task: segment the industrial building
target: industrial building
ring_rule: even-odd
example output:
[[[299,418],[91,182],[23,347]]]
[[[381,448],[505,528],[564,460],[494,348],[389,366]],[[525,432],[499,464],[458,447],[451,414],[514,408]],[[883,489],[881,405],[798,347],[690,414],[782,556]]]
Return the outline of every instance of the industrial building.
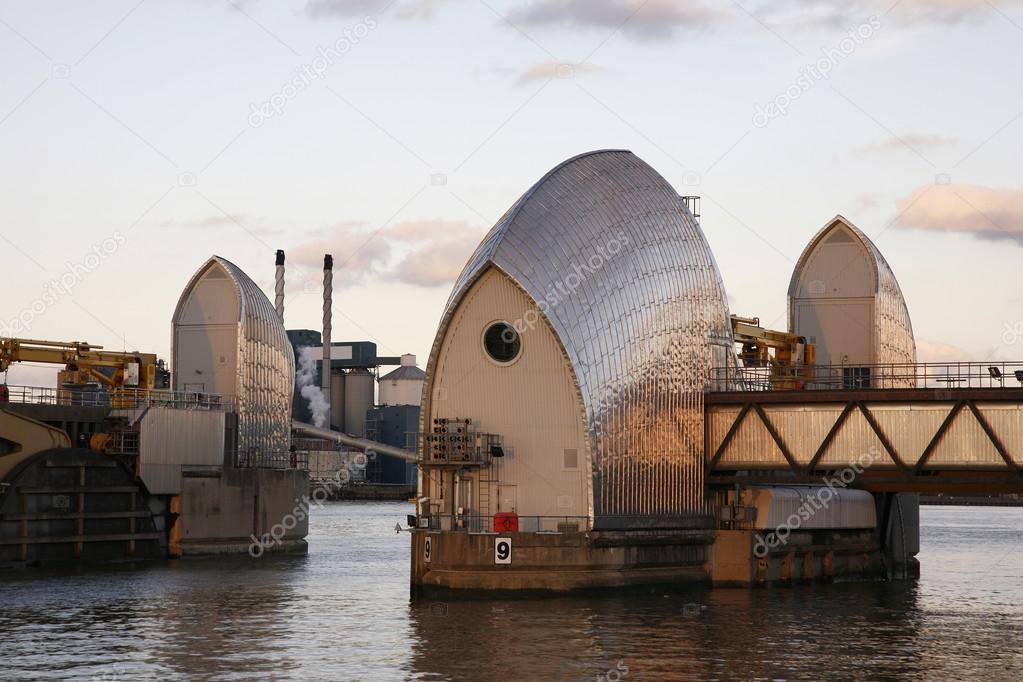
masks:
[[[90,344],[0,338],[0,372],[18,361],[44,362],[60,367],[56,389],[0,385],[0,566],[28,566],[62,561],[101,562],[212,554],[305,551],[311,485],[351,486],[393,478],[405,495],[414,489],[409,476],[408,425],[418,418],[417,386],[408,379],[418,371],[414,358],[377,358],[375,343],[329,343],[330,273],[325,268],[325,326],[330,364],[326,363],[321,333],[283,328],[284,254],[278,251],[275,305],[244,271],[223,257],[213,256],[188,281],[171,316],[172,361],[170,370],[152,353],[106,351]],[[378,415],[374,396],[378,366],[401,365],[396,381],[386,381],[384,413]],[[367,420],[396,446],[364,439]],[[324,428],[317,430],[313,408],[323,409]]]
[[[402,458],[375,451],[365,467],[352,468],[345,463],[350,461],[351,450],[340,449],[331,440],[303,438],[301,451],[327,468],[313,475],[314,481],[328,479],[345,467],[355,483],[379,486],[394,486],[393,495],[402,499],[415,492],[417,483],[415,461],[407,453],[416,453],[419,430],[419,406],[425,372],[416,366],[416,356],[409,354],[398,357],[377,356],[377,344],[370,342],[331,342],[329,403],[319,401],[316,395],[323,383],[323,353],[322,334],[312,330],[289,330],[287,334],[299,365],[291,413],[292,420],[327,428],[326,418],[318,420],[310,406],[317,404],[329,414],[329,429],[354,438],[362,438],[399,449],[406,453]],[[381,367],[400,365],[378,379]],[[378,488],[380,495],[386,494],[386,488]]]
[[[865,234],[839,215],[810,240],[789,285],[789,330],[762,329],[757,318],[731,316],[722,278],[688,197],[681,197],[655,170],[628,151],[584,153],[555,167],[521,197],[484,238],[457,280],[439,322],[423,389],[419,500],[412,533],[412,589],[557,590],[689,581],[744,585],[803,580],[915,575],[919,527],[917,492],[924,490],[1023,490],[1018,466],[1023,463],[1023,389],[1008,389],[1004,377],[1023,377],[1023,366],[918,365],[909,311],[892,269]]]

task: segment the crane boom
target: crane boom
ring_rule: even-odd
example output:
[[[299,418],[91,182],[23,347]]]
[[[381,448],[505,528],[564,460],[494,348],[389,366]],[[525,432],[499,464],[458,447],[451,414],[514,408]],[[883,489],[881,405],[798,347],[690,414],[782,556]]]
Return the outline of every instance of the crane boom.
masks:
[[[0,372],[6,372],[12,363],[33,362],[65,366],[60,375],[62,383],[98,383],[117,388],[126,387],[144,389],[164,388],[169,380],[169,374],[155,354],[147,353],[106,351],[100,346],[78,341],[68,342],[11,338],[0,338]]]
[[[731,320],[734,341],[741,345],[740,357],[746,367],[769,367],[772,382],[779,387],[791,388],[814,376],[814,365],[816,361],[816,347],[804,337],[793,333],[767,329],[761,326],[759,318],[748,318],[732,315]]]

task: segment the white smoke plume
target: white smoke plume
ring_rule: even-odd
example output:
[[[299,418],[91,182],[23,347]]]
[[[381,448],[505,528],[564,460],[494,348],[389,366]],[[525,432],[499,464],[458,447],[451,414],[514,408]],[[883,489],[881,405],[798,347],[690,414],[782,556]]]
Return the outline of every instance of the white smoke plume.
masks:
[[[328,404],[324,397],[321,387],[316,384],[316,371],[317,353],[320,349],[307,346],[299,349],[299,364],[296,374],[296,380],[301,396],[307,400],[312,417],[312,422],[316,427],[329,428],[328,422],[329,410]]]

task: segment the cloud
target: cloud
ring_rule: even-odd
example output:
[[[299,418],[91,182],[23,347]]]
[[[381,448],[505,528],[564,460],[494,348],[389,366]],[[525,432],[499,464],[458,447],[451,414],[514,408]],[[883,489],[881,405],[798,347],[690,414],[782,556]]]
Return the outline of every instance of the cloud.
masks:
[[[450,284],[457,278],[469,257],[485,234],[485,229],[472,226],[462,221],[424,220],[402,222],[384,231],[384,237],[408,245],[411,249],[393,270],[393,276],[404,283],[425,287],[432,287]]]
[[[894,9],[905,19],[932,23],[953,24],[984,19],[994,16],[995,11],[989,0],[904,0]],[[1001,5],[1006,6],[1020,4],[1020,0],[1001,0]]]
[[[305,7],[305,13],[312,18],[326,18],[363,16],[367,14],[374,14],[386,9],[390,3],[385,0],[308,0]]]
[[[865,22],[872,14],[883,18],[883,22],[910,26],[933,24],[948,25],[989,20],[1002,13],[985,0],[901,0],[893,5],[891,0],[866,0],[854,3],[843,0],[747,0],[743,3],[724,3],[722,10],[700,0],[523,0],[507,13],[507,21],[519,29],[555,27],[619,31],[636,39],[666,39],[679,31],[697,31],[728,23],[750,27],[757,22],[780,29],[848,29]],[[404,20],[430,20],[443,5],[453,4],[454,0],[306,0],[304,13],[312,19],[375,16],[391,13]],[[999,6],[1005,8],[1023,5],[1023,0],[1000,0]]]
[[[843,0],[751,0],[723,9],[715,9],[699,0],[535,0],[509,12],[507,19],[517,27],[531,28],[552,27],[617,30],[636,38],[666,39],[681,30],[701,30],[727,23],[752,25],[750,14],[755,21],[775,28],[849,29],[865,22],[873,15],[883,17],[883,21],[913,26],[924,24],[952,24],[988,20],[998,15],[986,0],[902,0],[893,6],[892,0],[866,0],[854,3]],[[1023,0],[1001,0],[1003,6],[1023,4]]]
[[[443,5],[447,4],[449,0],[417,0],[414,2],[410,2],[399,5],[397,12],[398,16],[405,19],[427,20],[432,18]]]
[[[447,4],[448,0],[307,0],[305,7],[305,13],[310,17],[315,19],[326,18],[338,18],[361,17],[368,15],[379,15],[394,11],[397,16],[404,19],[426,20],[432,18],[441,5]]]
[[[358,222],[340,222],[309,240],[286,249],[288,266],[297,266],[298,277],[303,283],[303,287],[313,288],[321,280],[324,254],[332,254],[334,261],[334,279],[337,284],[359,284],[369,276],[381,272],[390,254],[390,248],[386,241],[377,239],[367,224]]]
[[[375,232],[366,223],[350,222],[338,223],[314,238],[287,249],[288,266],[297,266],[297,278],[302,289],[317,290],[322,278],[323,255],[330,252],[334,258],[334,281],[342,286],[359,284],[372,277],[425,287],[441,286],[453,282],[484,234],[484,229],[472,226],[463,221],[419,220],[400,222]]]
[[[857,150],[862,153],[881,153],[895,151],[907,151],[911,149],[918,152],[922,150],[933,149],[955,145],[959,142],[958,138],[947,137],[938,135],[919,133],[907,133],[897,136],[892,136],[885,140],[864,145]]]
[[[896,202],[899,214],[895,224],[902,228],[912,228],[942,232],[959,232],[991,240],[1013,240],[1023,246],[1023,189],[997,188],[966,184],[939,184],[919,187],[906,197]]]
[[[521,73],[517,81],[518,85],[525,85],[537,81],[558,78],[569,79],[583,73],[599,71],[600,67],[586,63],[557,62],[553,60],[549,60],[538,64]]]
[[[748,5],[756,16],[770,24],[778,26],[820,27],[831,28],[848,28],[864,22],[872,14],[882,18],[883,22],[915,26],[926,24],[950,25],[989,20],[998,16],[991,3],[984,0],[903,0],[894,3],[890,0],[868,0],[853,3],[845,0],[765,0],[757,5]],[[1000,0],[1003,7],[1023,4],[1023,0]]]
[[[677,29],[705,29],[728,15],[712,9],[696,0],[536,0],[508,13],[508,20],[517,26],[530,27],[578,27],[609,30],[621,29],[624,33],[642,37],[664,39],[670,37]]]

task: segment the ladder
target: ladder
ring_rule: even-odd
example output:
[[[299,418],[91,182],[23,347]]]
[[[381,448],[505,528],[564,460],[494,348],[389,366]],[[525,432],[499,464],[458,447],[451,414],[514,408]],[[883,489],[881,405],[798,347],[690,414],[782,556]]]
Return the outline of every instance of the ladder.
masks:
[[[491,485],[498,481],[488,478],[482,478],[483,472],[484,471],[480,470],[481,477],[478,480],[479,493],[478,491],[479,501],[478,516],[480,517],[479,530],[484,532],[488,532],[492,531],[491,515],[490,503]]]

